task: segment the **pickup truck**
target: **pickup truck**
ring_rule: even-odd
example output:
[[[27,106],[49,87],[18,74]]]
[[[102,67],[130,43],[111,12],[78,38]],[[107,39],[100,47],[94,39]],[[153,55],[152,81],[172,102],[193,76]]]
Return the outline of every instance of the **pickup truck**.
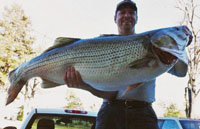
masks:
[[[97,113],[96,112],[92,112],[80,110],[60,109],[41,109],[37,108],[32,110],[24,121],[20,129],[38,129],[38,127],[39,123],[45,120],[46,120],[44,123],[50,122],[54,124],[54,129],[95,129],[95,125]],[[186,118],[182,119],[173,117],[158,117],[158,123],[159,129],[200,129],[200,120],[184,119]],[[7,129],[18,129],[15,127],[11,127],[11,126]],[[50,125],[50,124],[51,123],[47,124]],[[51,127],[47,128],[50,129],[50,128]]]
[[[189,119],[183,118],[167,117],[159,117],[158,119],[158,123],[159,129],[200,129],[200,120]]]
[[[49,122],[49,121],[52,122],[46,125],[50,125],[52,123],[54,124],[54,128],[57,129],[94,129],[95,127],[96,118],[97,114],[96,112],[92,112],[80,110],[61,109],[44,109],[36,108],[31,111],[27,117],[23,122],[20,129],[38,129],[39,124],[45,126],[45,124]],[[9,129],[17,129],[16,127],[10,126]],[[50,127],[47,128],[50,129]],[[43,122],[45,123],[42,123]]]

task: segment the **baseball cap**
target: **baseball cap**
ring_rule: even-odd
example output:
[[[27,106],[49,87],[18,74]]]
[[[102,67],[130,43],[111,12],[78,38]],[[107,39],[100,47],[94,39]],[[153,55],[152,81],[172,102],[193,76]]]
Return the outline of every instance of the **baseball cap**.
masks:
[[[124,0],[120,2],[117,4],[117,5],[115,13],[123,6],[126,5],[132,8],[137,12],[137,8],[136,3],[130,0]]]

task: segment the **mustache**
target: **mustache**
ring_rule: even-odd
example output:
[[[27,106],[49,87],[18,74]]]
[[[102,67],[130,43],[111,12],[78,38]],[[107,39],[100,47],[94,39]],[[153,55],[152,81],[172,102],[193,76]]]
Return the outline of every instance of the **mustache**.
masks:
[[[131,22],[135,21],[131,18],[124,18],[122,19],[123,23],[125,21]]]

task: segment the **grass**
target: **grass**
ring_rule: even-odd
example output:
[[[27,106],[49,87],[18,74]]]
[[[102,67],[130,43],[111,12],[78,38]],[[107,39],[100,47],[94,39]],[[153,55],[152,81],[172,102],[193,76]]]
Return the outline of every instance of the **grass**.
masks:
[[[72,124],[72,123],[68,125],[59,124],[55,124],[55,129],[91,129],[92,124],[90,123],[85,123],[87,122],[83,123],[85,122],[79,123],[75,122],[75,123]],[[37,129],[37,121],[38,123],[37,119],[33,124],[31,129]]]

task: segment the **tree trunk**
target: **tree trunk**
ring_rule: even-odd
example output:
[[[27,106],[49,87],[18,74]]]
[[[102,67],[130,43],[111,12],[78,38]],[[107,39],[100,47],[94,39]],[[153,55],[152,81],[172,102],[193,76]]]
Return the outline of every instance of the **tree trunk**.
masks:
[[[199,119],[200,117],[200,109],[199,111],[200,107],[200,100],[199,102],[200,98],[200,95],[197,95],[199,96],[195,96],[193,99],[192,106],[191,118],[195,119]]]

